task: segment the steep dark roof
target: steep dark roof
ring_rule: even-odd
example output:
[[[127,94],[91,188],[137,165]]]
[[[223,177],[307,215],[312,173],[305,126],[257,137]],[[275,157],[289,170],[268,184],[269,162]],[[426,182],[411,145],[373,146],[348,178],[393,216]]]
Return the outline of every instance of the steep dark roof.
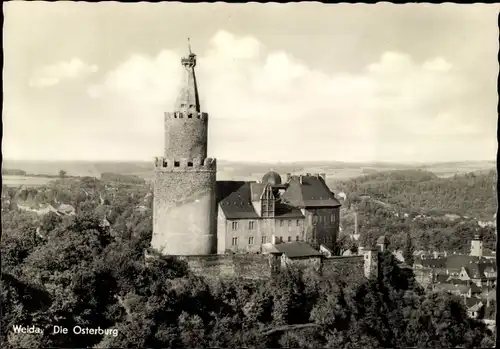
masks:
[[[221,207],[227,219],[255,219],[260,218],[252,205],[252,201],[259,201],[263,191],[265,184],[253,182],[235,181],[218,181],[216,185],[217,203]],[[276,202],[275,207],[275,218],[303,218],[304,216],[300,209],[281,202]]]
[[[479,307],[483,306],[483,304],[481,300],[476,298],[466,298],[465,301],[466,308],[470,311],[474,311],[474,308],[476,307],[480,308]]]
[[[446,264],[446,260],[441,258],[430,258],[426,259],[423,259],[420,261],[422,266],[424,267],[439,268],[444,268]]]
[[[301,210],[295,207],[279,202],[278,201],[275,205],[275,217],[278,218],[303,218],[304,216],[301,211]]]
[[[457,292],[457,290],[460,294],[464,294],[468,292],[470,288],[469,286],[462,284],[456,284],[458,285],[448,283],[444,283],[442,284],[436,284],[435,287],[436,290],[440,290],[446,292]]]
[[[497,270],[496,263],[481,263],[479,264],[482,271],[482,273],[496,273]]]
[[[221,207],[227,219],[255,219],[259,218],[258,214],[255,211],[251,202],[250,186],[252,182],[236,181],[217,181],[216,186],[216,190],[217,204]]]
[[[447,282],[447,281],[449,278],[449,276],[445,274],[437,274],[436,277],[436,283],[443,283]]]
[[[302,183],[300,183],[300,176],[292,176],[289,181],[289,186],[282,195],[282,199],[289,204],[296,207],[338,207],[342,205],[340,203],[335,197],[333,193],[329,189],[321,176],[306,176],[302,176]]]
[[[485,270],[479,266],[478,263],[472,263],[470,264],[464,267],[464,268],[470,278],[475,279],[483,278],[484,276],[483,270]]]
[[[266,186],[266,184],[253,182],[254,183],[250,183],[251,201],[259,201],[263,193],[263,191]]]
[[[305,242],[292,242],[288,243],[280,243],[273,246],[280,252],[284,254],[290,258],[294,258],[311,257],[322,256],[322,254],[318,251]]]
[[[389,244],[389,242],[388,238],[384,235],[380,236],[377,240],[377,244]]]
[[[486,271],[490,272],[494,272],[496,269],[496,265],[492,263],[482,263],[474,262],[464,266],[464,267],[466,271],[470,278],[484,278],[486,277],[485,273]]]
[[[469,265],[470,263],[479,261],[479,258],[474,256],[462,255],[451,255],[446,258],[446,261],[445,268],[450,269],[461,269],[461,268]]]
[[[467,285],[468,283],[468,281],[459,279],[459,278],[450,277],[444,282],[447,283],[455,285]]]

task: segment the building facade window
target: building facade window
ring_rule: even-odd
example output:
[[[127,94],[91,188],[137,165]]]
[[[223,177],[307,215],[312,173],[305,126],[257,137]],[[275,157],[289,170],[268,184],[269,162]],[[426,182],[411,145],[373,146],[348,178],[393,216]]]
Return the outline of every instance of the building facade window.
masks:
[[[249,230],[253,230],[254,228],[254,224],[255,222],[254,221],[250,221],[249,224]]]
[[[300,226],[300,220],[297,220],[296,223],[297,226]]]
[[[283,242],[283,237],[281,237],[283,236],[279,237],[279,241],[282,242]]]
[[[292,240],[291,236],[288,236],[288,242],[291,242]]]
[[[237,237],[233,237],[232,240],[232,246],[236,246],[237,244],[238,237],[237,239]]]
[[[234,231],[238,229],[238,222],[232,222],[232,230]]]
[[[282,220],[280,220],[280,227],[283,227],[284,225],[284,221]]]
[[[248,239],[248,243],[249,245],[253,245],[254,243],[254,237],[249,237]]]
[[[267,237],[266,236],[262,236],[262,240],[261,238],[262,244],[268,243],[267,242]]]
[[[288,220],[288,227],[291,227],[292,225],[292,221],[290,220]]]
[[[296,236],[296,241],[299,241],[299,235]]]

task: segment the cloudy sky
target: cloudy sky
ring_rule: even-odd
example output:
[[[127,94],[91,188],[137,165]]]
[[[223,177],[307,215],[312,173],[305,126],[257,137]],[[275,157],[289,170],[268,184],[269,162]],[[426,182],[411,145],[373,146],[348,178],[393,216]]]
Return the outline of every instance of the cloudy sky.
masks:
[[[193,50],[198,56],[197,70],[202,109],[210,114],[209,137],[209,154],[220,159],[250,161],[336,160],[341,161],[429,161],[492,160],[496,157],[498,49],[497,5],[390,5],[326,5],[314,3],[286,4],[161,4],[8,2],[4,6],[4,63],[3,156],[12,159],[65,160],[148,160],[163,153],[163,112],[171,110],[180,80],[180,57],[187,52],[187,37],[191,38]]]

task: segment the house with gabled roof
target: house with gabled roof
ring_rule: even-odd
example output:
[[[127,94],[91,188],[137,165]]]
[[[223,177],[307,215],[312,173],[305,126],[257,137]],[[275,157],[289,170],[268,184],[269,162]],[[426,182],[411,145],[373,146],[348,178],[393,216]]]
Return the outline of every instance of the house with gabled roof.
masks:
[[[496,265],[491,263],[476,263],[474,262],[462,267],[459,276],[460,279],[469,281],[475,284],[480,287],[483,286],[493,286],[496,282]]]
[[[448,283],[436,284],[433,286],[434,291],[445,292],[450,294],[467,298],[475,297],[475,298],[479,296],[481,292],[481,289],[473,283],[469,285],[461,282],[457,283],[453,283],[447,282]]]

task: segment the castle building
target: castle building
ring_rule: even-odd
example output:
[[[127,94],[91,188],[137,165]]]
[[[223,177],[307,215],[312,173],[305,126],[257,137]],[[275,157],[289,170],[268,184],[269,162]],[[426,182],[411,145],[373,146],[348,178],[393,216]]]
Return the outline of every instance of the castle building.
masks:
[[[195,72],[196,56],[189,49],[189,56],[180,60],[184,70],[184,81],[180,89],[173,112],[165,113],[165,147],[164,156],[155,158],[154,177],[153,226],[152,248],[165,255],[182,255],[186,256],[220,254],[231,252],[263,253],[263,245],[284,243],[305,242],[317,248],[322,245],[334,251],[339,228],[339,218],[340,203],[326,185],[325,174],[287,175],[284,182],[278,173],[271,171],[265,174],[261,181],[246,182],[242,181],[216,181],[217,161],[207,157],[208,114],[201,112]]]
[[[287,174],[287,180],[283,183],[279,173],[272,171],[264,175],[261,182],[251,182],[229,181],[217,182],[218,207],[217,228],[217,253],[236,252],[261,252],[263,244],[270,243],[274,244],[296,242],[307,242],[316,247],[323,245],[333,250],[339,227],[339,212],[340,204],[328,188],[324,180],[325,176],[318,174],[295,175]]]

